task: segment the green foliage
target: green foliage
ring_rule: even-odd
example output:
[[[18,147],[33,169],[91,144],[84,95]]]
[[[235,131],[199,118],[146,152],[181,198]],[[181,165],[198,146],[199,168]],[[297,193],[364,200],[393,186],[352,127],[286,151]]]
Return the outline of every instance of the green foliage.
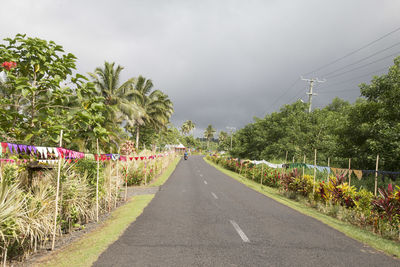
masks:
[[[370,84],[360,84],[361,97],[353,105],[336,97],[326,108],[314,109],[311,113],[307,113],[307,104],[298,101],[292,104],[283,106],[280,111],[268,114],[262,119],[256,118],[254,122],[247,125],[235,133],[233,137],[233,148],[230,154],[234,157],[271,160],[275,158],[285,158],[287,150],[289,161],[294,157],[297,162],[302,161],[305,154],[309,163],[314,157],[314,148],[318,151],[317,165],[326,165],[329,156],[335,167],[347,167],[348,158],[352,158],[351,166],[355,169],[375,169],[376,154],[380,155],[379,169],[398,172],[400,147],[400,57],[394,60],[394,64],[387,74],[373,78]]]

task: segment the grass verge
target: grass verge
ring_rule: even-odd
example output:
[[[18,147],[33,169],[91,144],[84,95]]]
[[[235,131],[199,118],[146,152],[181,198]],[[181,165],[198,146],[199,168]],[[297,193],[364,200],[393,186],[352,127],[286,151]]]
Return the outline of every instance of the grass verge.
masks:
[[[316,210],[301,203],[289,199],[279,193],[277,189],[265,186],[261,184],[243,177],[236,173],[225,169],[204,158],[206,162],[215,168],[256,191],[261,193],[285,205],[306,215],[314,218],[352,238],[395,257],[400,257],[400,247],[398,243],[390,240],[385,239],[372,233],[371,232],[329,216],[321,213]]]
[[[149,187],[154,187],[163,185],[170,176],[175,169],[177,165],[181,159],[181,157],[178,157],[174,159],[174,160],[167,168],[162,174],[161,176],[154,181],[154,183],[149,184]]]
[[[106,248],[120,237],[125,230],[143,211],[143,210],[150,202],[153,199],[154,195],[140,195],[134,197],[124,205],[117,208],[106,221],[97,228],[59,251],[50,254],[36,262],[34,266],[54,266],[58,267],[77,266],[91,266]]]

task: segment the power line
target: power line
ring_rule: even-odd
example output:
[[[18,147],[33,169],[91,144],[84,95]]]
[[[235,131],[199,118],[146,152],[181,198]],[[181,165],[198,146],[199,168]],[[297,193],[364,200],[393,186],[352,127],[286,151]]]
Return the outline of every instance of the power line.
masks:
[[[400,45],[400,42],[398,42],[393,45],[386,48],[378,51],[370,55],[350,64],[349,64],[337,69],[325,74],[325,76],[329,76],[329,75],[339,71],[348,67],[351,66],[355,65],[365,60],[374,56],[390,49],[398,45]]]
[[[377,62],[381,61],[390,57],[393,57],[399,54],[400,54],[400,52],[395,52],[397,53],[392,54],[376,60],[371,62],[357,67],[344,72],[339,73],[334,75],[328,76],[325,78],[332,78],[343,75],[344,74],[354,71],[373,64]]]
[[[353,91],[360,90],[359,88],[354,88],[350,89],[338,90],[333,90],[320,92],[320,94],[331,93],[347,92]]]
[[[363,49],[364,49],[379,41],[396,32],[400,30],[400,27],[399,27],[394,30],[388,33],[369,43],[339,58],[328,63],[317,68],[316,69],[305,74],[303,75],[305,76],[311,74],[327,67],[339,61],[356,53]]]
[[[279,101],[278,100],[280,99],[289,92],[289,90],[293,88],[297,83],[299,80],[299,78],[297,78],[284,92],[273,101],[273,106],[272,104],[271,109],[273,109]]]
[[[357,79],[365,77],[375,73],[380,72],[384,70],[386,70],[390,67],[388,66],[385,67],[374,71],[373,71],[363,75],[359,76],[346,80],[342,81],[337,83],[331,84],[320,89],[325,89],[330,88],[334,86],[346,83],[350,81],[357,80]]]

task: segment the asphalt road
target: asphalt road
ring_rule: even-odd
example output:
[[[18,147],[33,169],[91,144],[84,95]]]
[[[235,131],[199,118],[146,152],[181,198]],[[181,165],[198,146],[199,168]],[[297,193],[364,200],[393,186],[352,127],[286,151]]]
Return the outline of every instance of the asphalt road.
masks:
[[[124,234],[101,255],[94,266],[400,266],[400,261],[375,250],[356,241],[312,218],[308,217],[248,188],[235,180],[221,173],[203,161],[201,157],[192,156],[186,161],[182,160],[172,175],[138,219],[128,227]]]

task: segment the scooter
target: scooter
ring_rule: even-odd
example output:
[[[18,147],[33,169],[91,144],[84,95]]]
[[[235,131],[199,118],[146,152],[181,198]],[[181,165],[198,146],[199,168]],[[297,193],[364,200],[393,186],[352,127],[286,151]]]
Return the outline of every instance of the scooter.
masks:
[[[188,155],[184,155],[184,160],[187,160],[188,159]]]

